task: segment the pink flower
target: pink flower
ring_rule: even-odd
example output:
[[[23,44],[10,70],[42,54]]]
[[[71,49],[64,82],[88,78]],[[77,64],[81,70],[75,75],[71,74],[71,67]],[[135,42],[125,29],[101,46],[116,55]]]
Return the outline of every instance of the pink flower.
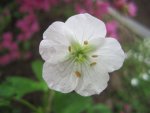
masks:
[[[85,13],[86,11],[86,10],[82,8],[80,4],[76,4],[75,7],[75,11],[78,13]]]
[[[91,14],[95,13],[94,12],[93,8],[94,9],[93,7],[94,5],[93,1],[89,0],[85,0],[83,1],[80,2],[82,3],[78,2],[75,6],[75,11],[78,13],[83,13],[87,12]]]
[[[114,3],[115,7],[122,11],[122,12],[126,14],[126,13],[131,16],[136,16],[137,12],[137,8],[136,4],[131,1],[125,0],[114,0]]]
[[[9,48],[7,49],[11,48],[11,42],[4,40],[2,43],[2,47],[5,48]]]
[[[114,3],[117,8],[121,8],[125,6],[127,4],[127,0],[114,0]]]
[[[116,21],[110,21],[106,23],[106,27],[108,35],[107,33],[107,35],[117,39],[119,38],[118,35],[117,28],[118,30],[118,25]]]
[[[97,17],[101,17],[106,14],[108,13],[108,9],[109,5],[107,2],[97,1],[93,2],[95,1],[89,0],[86,0],[82,1],[80,4],[80,2],[75,5],[75,11],[78,13],[83,13],[87,12],[91,14],[96,16]]]
[[[20,33],[20,35],[19,33],[17,37],[18,41],[26,41],[27,39],[24,35],[24,33]]]
[[[96,7],[97,9],[95,11],[95,15],[101,17],[104,15],[105,15],[109,12],[108,11],[109,4],[106,2],[97,1],[96,3]]]
[[[11,60],[15,60],[20,58],[20,52],[17,50],[12,51],[10,52]]]
[[[7,65],[10,61],[11,63],[11,58],[9,54],[5,54],[7,55],[0,56],[0,65],[5,66],[3,65]]]
[[[18,39],[24,41],[30,38],[31,38],[32,35],[39,30],[39,24],[36,17],[32,12],[30,15],[28,15],[21,20],[19,20],[16,24],[16,25],[21,31],[21,32],[17,37]]]
[[[22,30],[24,32],[30,31],[30,30],[34,32],[38,31],[39,29],[39,27],[36,16],[32,13],[28,15],[21,20],[19,20],[16,25],[16,26]]]
[[[136,16],[137,12],[137,5],[136,7],[135,3],[132,2],[128,4],[128,12],[130,16]]]
[[[18,11],[22,12],[26,12],[30,13],[35,11],[36,10],[41,10],[48,11],[51,7],[56,5],[58,2],[58,0],[17,0],[17,1],[20,5],[20,10]]]
[[[3,39],[3,40],[10,41],[12,41],[12,33],[10,32],[6,32],[2,35]]]
[[[3,40],[2,43],[2,47],[7,48],[11,48],[12,37],[13,37],[11,32],[5,32],[2,36]]]
[[[19,49],[17,44],[14,42],[12,42],[11,45],[11,49],[9,50],[14,51]]]

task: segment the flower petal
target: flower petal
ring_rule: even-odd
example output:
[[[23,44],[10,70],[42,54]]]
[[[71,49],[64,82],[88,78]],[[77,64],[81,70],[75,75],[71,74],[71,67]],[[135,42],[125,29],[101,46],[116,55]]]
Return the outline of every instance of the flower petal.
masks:
[[[100,46],[99,46],[98,50],[94,53],[92,53],[98,55],[98,57],[97,58],[93,58],[93,61],[98,62],[101,66],[106,68],[108,72],[112,72],[119,69],[122,66],[125,59],[125,54],[121,47],[119,43],[116,39],[112,38],[105,38],[105,39],[104,43]]]
[[[104,23],[100,20],[96,18],[89,14],[85,13],[86,14],[80,14],[73,16],[70,17],[65,23],[73,32],[75,36],[77,39],[78,40],[81,42],[94,38],[100,37],[104,38],[106,35],[106,28]]]
[[[79,78],[79,82],[75,90],[77,93],[83,96],[90,96],[95,94],[99,94],[107,87],[107,83],[109,79],[109,75],[108,74],[103,68],[104,67],[99,67],[98,65],[92,66],[94,67],[89,67],[89,64],[85,64],[87,65],[83,65],[82,68],[82,74],[80,80]]]
[[[49,61],[50,63],[50,61],[54,63],[57,63],[59,61],[63,60],[63,59],[68,52],[68,48],[70,45],[70,41],[72,40],[73,36],[72,32],[67,28],[63,22],[54,22],[53,24],[49,26],[47,30],[44,32],[43,37],[44,41],[43,39],[40,44],[39,51],[42,57],[45,61]]]
[[[78,78],[72,75],[73,65],[71,62],[64,62],[57,64],[52,64],[48,62],[45,62],[43,68],[43,77],[47,84],[48,84],[49,88],[53,89],[57,91],[63,92],[64,93],[68,93],[74,90],[77,84],[78,80]]]
[[[57,63],[63,61],[68,53],[68,47],[64,45],[58,44],[50,40],[42,40],[40,44],[39,51],[39,52],[44,60],[47,61],[51,62],[52,63]]]
[[[69,42],[72,37],[73,39],[73,35],[72,31],[69,30],[65,24],[65,23],[59,21],[55,21],[57,22],[52,23],[43,34],[43,39],[51,40],[52,41],[59,44],[68,45]]]

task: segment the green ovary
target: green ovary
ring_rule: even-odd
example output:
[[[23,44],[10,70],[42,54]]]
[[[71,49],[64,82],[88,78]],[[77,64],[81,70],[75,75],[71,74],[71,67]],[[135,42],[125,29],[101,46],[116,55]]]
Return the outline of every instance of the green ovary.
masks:
[[[68,47],[70,53],[69,54],[69,58],[74,59],[72,60],[76,60],[74,61],[78,63],[83,63],[88,60],[88,57],[91,52],[94,51],[94,47],[88,44],[84,45],[86,44],[82,45],[78,43],[75,43],[75,42],[71,44],[72,45]]]

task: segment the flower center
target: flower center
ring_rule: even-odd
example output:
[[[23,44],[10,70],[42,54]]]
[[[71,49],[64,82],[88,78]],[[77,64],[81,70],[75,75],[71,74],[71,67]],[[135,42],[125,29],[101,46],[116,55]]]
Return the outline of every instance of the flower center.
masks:
[[[82,44],[75,42],[72,43],[71,46],[68,47],[69,53],[69,58],[73,59],[74,60],[76,61],[74,62],[81,63],[82,63],[88,60],[89,56],[89,54],[93,51],[94,51],[95,48],[91,45],[88,44],[88,41],[84,41],[84,43]]]

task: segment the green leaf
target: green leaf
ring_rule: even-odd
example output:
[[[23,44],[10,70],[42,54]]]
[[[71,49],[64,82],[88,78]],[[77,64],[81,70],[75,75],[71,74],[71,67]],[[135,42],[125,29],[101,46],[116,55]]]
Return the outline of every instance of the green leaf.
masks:
[[[40,60],[36,60],[32,62],[32,69],[38,80],[41,80],[39,81],[43,80],[42,75],[43,62]]]
[[[42,84],[44,83],[37,82],[30,79],[28,79],[23,77],[19,77],[15,76],[17,77],[11,77],[7,78],[5,82],[4,83],[0,85],[0,97],[3,97],[8,98],[13,96],[17,98],[20,98],[25,95],[32,92],[37,91],[43,91],[45,87],[46,86]]]
[[[106,105],[102,104],[96,104],[98,105],[93,105],[90,109],[89,107],[88,113],[111,113],[111,111]]]
[[[54,107],[54,112],[59,113],[80,113],[87,109],[88,107],[92,105],[92,98],[88,97],[83,97],[77,94],[73,93],[68,94],[64,94],[56,93],[54,100],[53,109]]]
[[[2,98],[0,98],[0,107],[3,106],[9,106],[10,105],[10,101],[6,99]]]

